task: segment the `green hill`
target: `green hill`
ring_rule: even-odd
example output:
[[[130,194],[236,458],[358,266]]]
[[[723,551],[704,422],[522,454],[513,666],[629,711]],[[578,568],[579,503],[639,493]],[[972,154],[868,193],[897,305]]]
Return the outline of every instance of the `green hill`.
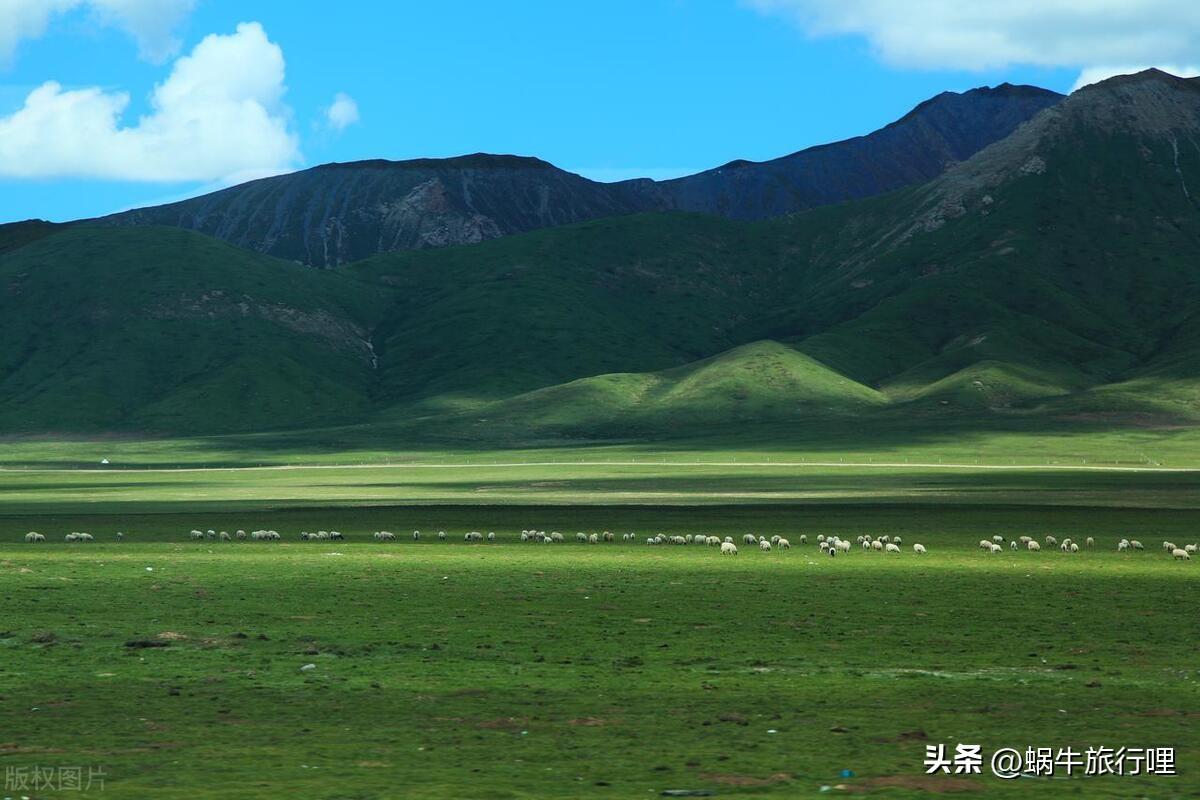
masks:
[[[655,437],[728,427],[823,430],[831,418],[898,427],[952,417],[957,428],[1004,419],[1043,420],[1104,419],[1113,424],[1191,425],[1200,418],[1200,333],[1200,207],[1200,83],[1151,71],[1086,87],[924,186],[752,224],[692,214],[646,214],[600,219],[467,246],[382,255],[335,271],[312,270],[173,229],[50,227],[33,223],[0,229],[0,423],[10,430],[246,430],[363,422],[408,438],[432,431],[455,436]]]
[[[349,280],[244,251],[206,237],[175,229],[109,229],[70,227],[40,237],[0,258],[0,423],[8,430],[249,430],[355,419],[369,412],[368,389],[374,376],[365,339],[381,308],[377,292],[364,292]]]

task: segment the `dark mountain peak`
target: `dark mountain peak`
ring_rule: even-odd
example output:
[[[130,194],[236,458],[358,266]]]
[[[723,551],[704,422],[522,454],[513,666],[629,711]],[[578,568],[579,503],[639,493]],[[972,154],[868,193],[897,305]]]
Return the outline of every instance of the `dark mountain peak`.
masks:
[[[535,157],[501,154],[476,153],[467,155],[444,158],[423,158],[404,160],[373,159],[348,162],[333,162],[312,168],[318,170],[373,169],[420,170],[459,170],[516,169],[554,170],[559,169],[548,162]]]
[[[1061,95],[1033,87],[1001,86],[960,93],[946,92],[918,106],[904,118],[869,135],[812,148],[766,162],[737,160],[713,170],[670,181],[633,180],[608,184],[591,181],[533,157],[480,153],[440,159],[374,160],[328,164],[285,175],[266,178],[185,201],[112,215],[102,222],[121,225],[168,225],[198,230],[252,250],[323,267],[339,265],[384,252],[473,243],[515,233],[598,218],[647,211],[690,211],[743,219],[761,219],[882,193],[927,181],[1009,133],[1040,110],[1060,101]]]
[[[1177,88],[1194,89],[1198,86],[1194,79],[1183,78],[1156,68],[1149,68],[1139,72],[1114,76],[1080,88],[1077,92],[1084,93],[1109,90],[1121,87],[1135,87],[1150,84],[1161,84]]]

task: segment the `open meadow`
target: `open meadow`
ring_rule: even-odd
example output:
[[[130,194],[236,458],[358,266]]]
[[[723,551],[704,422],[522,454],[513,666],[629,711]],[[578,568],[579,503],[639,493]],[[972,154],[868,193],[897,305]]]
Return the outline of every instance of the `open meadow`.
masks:
[[[106,796],[148,798],[246,797],[431,798],[651,797],[676,788],[732,797],[803,797],[827,792],[903,797],[953,790],[995,797],[1183,797],[1200,792],[1200,699],[1193,633],[1198,561],[1174,561],[1160,542],[1194,543],[1200,531],[1200,474],[1186,471],[784,465],[742,456],[708,464],[491,463],[236,470],[22,470],[3,473],[0,495],[0,761],[6,768],[63,767],[102,770]],[[1178,776],[1015,778],[923,774],[926,744],[996,747],[1175,747]],[[981,537],[1096,538],[1094,549],[984,552]],[[645,537],[698,534],[734,537],[737,557],[703,545],[646,545]],[[278,530],[278,542],[189,540],[191,530]],[[901,553],[863,552],[855,540],[861,535],[902,537]],[[787,536],[793,547],[764,552],[743,542],[745,533]],[[840,535],[854,546],[831,559],[816,547],[817,535]],[[528,529],[564,532],[562,544],[520,542]],[[343,541],[301,541],[300,531],[340,530]],[[615,542],[577,543],[575,534],[607,531]],[[1144,552],[1116,552],[1122,537],[1144,541]],[[94,543],[65,544],[70,531],[90,531]],[[495,541],[464,542],[467,531],[496,532]],[[27,531],[44,532],[45,544],[23,543]],[[396,532],[396,542],[374,541],[378,529]]]

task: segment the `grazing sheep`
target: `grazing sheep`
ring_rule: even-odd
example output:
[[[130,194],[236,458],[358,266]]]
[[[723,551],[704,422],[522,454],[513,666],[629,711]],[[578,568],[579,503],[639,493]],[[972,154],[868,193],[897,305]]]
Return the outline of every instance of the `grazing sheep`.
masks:
[[[900,553],[901,551],[899,546],[893,542],[889,542],[886,546],[886,552],[893,553]]]
[[[755,535],[751,534],[745,534],[743,537],[743,543],[749,545],[756,544],[758,540],[756,539]]]
[[[1060,550],[1063,552],[1069,552],[1070,548],[1070,543],[1067,541],[1063,541],[1060,546]]]
[[[915,554],[926,554],[926,549],[923,545],[919,543],[915,543],[912,547]]]
[[[31,531],[24,536],[24,541],[28,543],[36,543],[45,542],[46,540],[45,536],[40,533]]]
[[[392,532],[386,531],[378,531],[373,534],[375,541],[395,541],[395,536]]]
[[[772,545],[768,540],[764,539],[758,542],[761,551],[768,552],[772,550]]]
[[[986,539],[981,539],[978,543],[978,548],[985,550],[990,550],[991,546],[994,543]]]
[[[1175,560],[1190,560],[1190,554],[1186,550],[1178,548],[1174,548],[1171,554]]]
[[[1070,553],[1078,553],[1080,549],[1078,544],[1073,541],[1070,545]]]
[[[824,543],[826,539],[826,538],[823,534],[819,534],[817,537],[817,542],[820,543]]]
[[[738,555],[738,548],[731,542],[722,542],[720,549],[720,553],[723,555]]]
[[[1055,546],[1058,544],[1058,540],[1053,535],[1047,535],[1045,538],[1045,543],[1049,546]]]
[[[247,538],[247,534],[245,530],[238,529],[235,534],[235,538],[238,540],[244,540]]]
[[[780,537],[776,543],[776,547],[780,549],[790,549],[791,545],[789,540],[785,538]]]
[[[556,532],[551,532],[547,540],[558,543],[561,543],[565,541],[563,534]]]
[[[1184,546],[1184,550],[1190,554],[1196,554],[1198,548],[1197,544],[1189,544]]]
[[[1023,545],[1027,545],[1029,541],[1031,541],[1032,537],[1025,535],[1019,537],[1018,541]]]
[[[588,535],[582,532],[577,532],[575,536],[576,540],[581,543],[586,543],[588,540]]]
[[[221,541],[233,541],[233,540],[229,533],[225,531],[221,531],[219,535]]]
[[[329,531],[329,540],[335,540],[344,541],[344,537],[343,534],[337,531]]]
[[[823,545],[822,548],[830,557],[836,557],[838,551],[835,547],[831,547],[825,548]]]
[[[1012,551],[1014,551],[1018,550],[1018,544],[1017,540],[1012,540],[1010,543],[1010,547]]]
[[[884,535],[879,537],[880,541],[881,541],[886,544],[890,541],[890,539],[888,535]]]
[[[798,538],[798,542],[801,544],[807,544],[807,538],[806,534],[801,534]]]
[[[115,537],[117,541],[123,541],[124,537],[124,536],[123,532],[119,531],[115,533]]]
[[[991,549],[991,553],[996,554],[1003,552],[1003,547],[997,543],[993,543]],[[1016,544],[1014,541],[1013,545],[1014,545],[1013,549],[1016,550]]]
[[[415,541],[419,541],[421,537],[421,534],[419,530],[414,530],[412,533],[412,539]]]
[[[1085,543],[1087,547],[1094,547],[1095,543],[1095,539],[1090,536],[1086,538]]]
[[[588,543],[592,544],[596,544],[600,542],[600,538],[598,534],[593,533],[587,537]],[[682,537],[676,537],[679,538],[682,544]]]
[[[655,538],[651,537],[647,537],[644,542],[648,545],[655,545],[659,543]]]
[[[602,534],[603,541],[608,542],[614,542],[615,540],[614,534],[605,530]],[[690,543],[692,539],[691,535],[686,536],[687,543]]]
[[[1129,540],[1122,539],[1118,544],[1118,552],[1122,552],[1128,550],[1130,545]]]
[[[883,541],[877,539],[871,543],[872,550],[878,551],[882,551],[884,547]]]
[[[706,539],[706,545],[711,546],[716,546],[722,543],[718,537],[714,536],[707,536]]]
[[[1036,540],[1032,540],[1027,543],[1027,549],[1030,551],[1040,551],[1041,546]]]
[[[1144,546],[1140,541],[1136,540],[1130,540],[1130,546],[1135,550],[1144,550]]]
[[[770,539],[772,545],[777,545],[782,538],[778,535],[772,535]]]
[[[992,540],[994,543],[1001,544],[1004,542],[1004,537],[1001,535],[993,535]]]
[[[204,533],[198,530],[192,530],[189,535],[191,540],[204,540]]]
[[[487,535],[487,540],[490,542],[494,542],[496,539],[496,535],[494,531],[489,531]]]
[[[892,540],[894,544],[900,545],[898,544],[903,544],[902,538],[899,536],[894,536]]]
[[[447,537],[445,531],[439,531],[437,535],[438,540],[441,541],[445,541]]]
[[[852,547],[848,541],[838,539],[835,543],[835,549],[840,552],[844,552],[848,553]]]

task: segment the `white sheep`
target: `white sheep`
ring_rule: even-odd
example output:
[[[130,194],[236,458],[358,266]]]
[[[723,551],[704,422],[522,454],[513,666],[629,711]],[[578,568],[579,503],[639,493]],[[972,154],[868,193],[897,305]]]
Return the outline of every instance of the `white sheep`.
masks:
[[[777,545],[781,538],[783,538],[778,535],[772,535],[770,538],[772,545]]]
[[[771,551],[772,547],[771,543],[768,540],[764,539],[758,542],[761,551],[766,552]]]
[[[1078,544],[1073,541],[1070,545],[1070,553],[1078,553],[1080,549]]]
[[[608,542],[615,542],[615,536],[611,532],[605,531],[602,534],[603,541]],[[692,542],[691,541],[691,536],[690,535],[686,537],[688,543]]]
[[[981,539],[978,543],[978,548],[985,550],[990,550],[991,546],[994,543],[987,539]]]
[[[886,544],[890,541],[890,540],[888,535],[884,535],[879,537],[880,541],[881,541]]]
[[[1190,554],[1184,549],[1176,548],[1172,550],[1172,555],[1175,560],[1190,560]]]
[[[1184,550],[1190,554],[1196,554],[1198,548],[1197,544],[1189,544],[1185,545]]]
[[[561,543],[565,541],[563,534],[556,532],[551,532],[547,540],[553,542],[557,543]]]
[[[824,543],[826,539],[826,537],[822,534],[818,534],[817,538],[817,542],[820,543]]]
[[[806,534],[801,534],[798,538],[798,542],[801,544],[807,544],[807,538]]]
[[[231,541],[233,540],[229,533],[225,531],[221,531],[219,535],[221,541]]]
[[[439,541],[445,541],[447,537],[445,530],[438,532],[437,537]]]
[[[378,531],[374,533],[374,538],[378,541],[395,541],[395,536],[392,532],[386,531]]]
[[[711,546],[716,546],[722,544],[721,540],[715,536],[706,536],[706,545]]]
[[[496,535],[494,531],[489,531],[487,534],[487,540],[490,542],[494,542],[496,539]]]
[[[1018,550],[1018,544],[1017,540],[1012,540],[1010,543],[1010,547],[1012,551],[1014,551]]]
[[[1090,536],[1086,538],[1085,543],[1087,547],[1094,547],[1095,543],[1095,539]]]
[[[1027,549],[1030,551],[1040,551],[1041,546],[1038,542],[1034,540],[1030,540],[1027,544]]]
[[[921,555],[927,553],[926,549],[923,544],[915,543],[912,547],[915,554]]]
[[[1130,546],[1135,550],[1144,550],[1144,546],[1140,541],[1136,540],[1130,540]]]
[[[995,543],[1000,544],[1004,542],[1004,537],[1001,535],[993,535],[992,540]]]
[[[790,549],[791,545],[788,539],[780,537],[776,543],[776,546],[780,549]]]
[[[993,543],[991,547],[991,553],[996,554],[1000,553],[1004,550],[1001,545],[997,543]],[[1015,544],[1017,543],[1013,542],[1014,548],[1012,549],[1016,549]]]
[[[238,540],[244,540],[247,538],[247,534],[245,530],[240,529],[235,532],[235,538]]]
[[[884,547],[882,540],[876,539],[871,544],[871,548],[876,551],[882,551]]]
[[[1118,547],[1117,545],[1118,552],[1122,552],[1128,550],[1130,546],[1130,544],[1128,540],[1123,539],[1118,542]]]
[[[899,536],[894,536],[892,540],[893,542],[894,543],[898,545],[903,544],[902,538]]]
[[[45,536],[38,532],[32,531],[25,534],[24,541],[28,543],[36,543],[45,542],[46,540]]]
[[[754,534],[745,534],[743,537],[743,543],[749,545],[757,543],[757,540]]]
[[[593,533],[587,537],[587,541],[591,544],[595,544],[600,542],[600,538],[598,534]]]
[[[1058,544],[1058,540],[1053,535],[1047,535],[1045,538],[1045,543],[1049,546],[1055,546]]]
[[[721,542],[720,553],[723,555],[738,555],[738,548],[731,542]]]
[[[900,553],[901,551],[899,546],[893,542],[889,542],[886,546],[886,552],[893,553]]]
[[[848,541],[838,539],[835,543],[835,549],[840,552],[844,552],[848,553],[852,547]]]
[[[189,535],[191,540],[204,540],[204,533],[198,530],[192,530]]]

